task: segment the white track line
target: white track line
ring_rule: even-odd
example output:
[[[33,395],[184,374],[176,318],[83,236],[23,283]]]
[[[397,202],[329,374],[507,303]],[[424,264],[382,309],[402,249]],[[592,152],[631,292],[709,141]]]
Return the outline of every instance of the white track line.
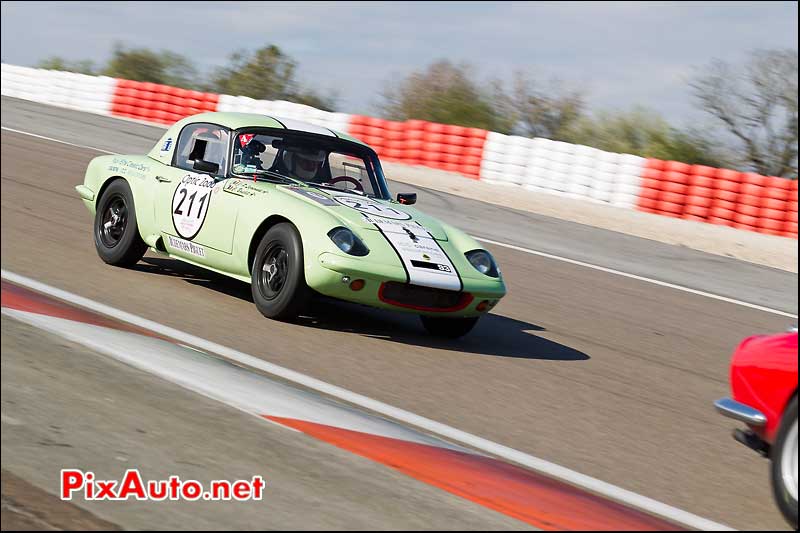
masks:
[[[534,255],[564,262],[607,273],[621,276],[697,295],[774,314],[791,318],[797,319],[798,315],[759,305],[690,288],[609,268],[531,249],[479,237],[471,236],[479,241]],[[35,137],[76,147],[94,150],[108,154],[116,155],[116,153],[89,146],[80,145],[40,135],[9,128],[3,126],[2,130]]]
[[[26,135],[50,141],[75,147],[94,150],[103,153],[113,155],[117,155],[116,153],[94,147],[83,145],[81,145],[53,138],[36,134],[2,126],[1,128],[2,130],[24,135]]]
[[[567,482],[595,493],[698,530],[732,530],[728,527],[671,506],[514,449],[471,434],[303,374],[161,324],[68,292],[2,269],[2,278],[31,289],[140,327],[206,351],[215,353],[233,361],[270,374],[350,403],[493,455],[519,464],[544,474]]]
[[[717,300],[787,317],[797,319],[798,315],[767,307],[686,287],[613,269],[551,254],[518,246],[479,237],[473,236],[476,240],[490,244],[515,250],[584,267],[649,283]]]

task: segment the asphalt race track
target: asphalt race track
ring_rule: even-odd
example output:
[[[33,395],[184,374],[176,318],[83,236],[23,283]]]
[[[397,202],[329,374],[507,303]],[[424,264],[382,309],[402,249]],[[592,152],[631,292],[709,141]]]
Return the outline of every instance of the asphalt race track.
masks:
[[[91,218],[74,191],[96,150],[2,130],[2,268],[241,351],[552,462],[738,529],[786,529],[769,491],[769,463],[733,441],[730,434],[735,424],[714,412],[712,401],[727,394],[728,362],[733,349],[745,335],[781,331],[797,319],[499,246],[487,245],[501,265],[510,293],[470,335],[454,343],[430,339],[414,317],[322,300],[299,325],[264,320],[252,305],[247,285],[149,253],[133,270],[111,268],[97,258],[91,236]],[[265,512],[253,502],[190,508],[184,502],[143,508],[116,503],[81,505],[125,528],[203,527],[212,519],[216,527],[517,529],[526,525],[338,449],[267,424],[255,425],[250,417],[118,363],[101,359],[83,348],[3,316],[2,468],[20,479],[54,494],[57,474],[67,458],[74,465],[104,469],[138,466],[166,475],[171,458],[180,457],[191,474],[215,468],[219,477],[244,477],[254,469],[264,470],[278,489]],[[418,190],[420,208],[480,237],[545,252],[796,314],[798,275],[527,213],[513,212],[438,192]],[[144,153],[161,134],[161,128],[2,98],[2,127],[119,153]],[[394,193],[415,188],[391,182]]]

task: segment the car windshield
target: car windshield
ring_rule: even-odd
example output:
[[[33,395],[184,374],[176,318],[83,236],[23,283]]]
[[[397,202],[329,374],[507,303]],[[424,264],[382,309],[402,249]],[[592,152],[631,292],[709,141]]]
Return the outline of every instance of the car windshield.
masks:
[[[345,191],[380,199],[389,199],[390,195],[377,156],[368,148],[339,138],[279,132],[272,131],[239,131],[235,136],[231,161],[231,171],[232,175],[271,181],[278,180],[334,190]]]

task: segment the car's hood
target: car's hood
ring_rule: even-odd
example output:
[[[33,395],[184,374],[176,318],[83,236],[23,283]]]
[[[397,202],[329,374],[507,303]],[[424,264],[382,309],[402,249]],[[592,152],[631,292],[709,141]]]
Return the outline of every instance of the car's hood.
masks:
[[[378,229],[373,220],[391,220],[420,223],[436,240],[447,241],[447,235],[440,222],[436,219],[421,212],[414,208],[391,201],[373,199],[351,193],[320,189],[311,187],[287,186],[280,186],[279,189],[289,194],[297,195],[314,204],[319,208],[325,210],[342,219],[351,227],[377,231]]]

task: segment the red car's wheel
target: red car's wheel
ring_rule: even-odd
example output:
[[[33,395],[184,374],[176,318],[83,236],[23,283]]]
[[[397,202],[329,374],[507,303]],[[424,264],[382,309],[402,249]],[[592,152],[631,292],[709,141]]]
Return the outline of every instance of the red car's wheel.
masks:
[[[795,396],[784,413],[776,439],[771,449],[772,471],[772,484],[775,497],[779,507],[787,521],[796,529],[798,524],[798,413],[797,396]]]

